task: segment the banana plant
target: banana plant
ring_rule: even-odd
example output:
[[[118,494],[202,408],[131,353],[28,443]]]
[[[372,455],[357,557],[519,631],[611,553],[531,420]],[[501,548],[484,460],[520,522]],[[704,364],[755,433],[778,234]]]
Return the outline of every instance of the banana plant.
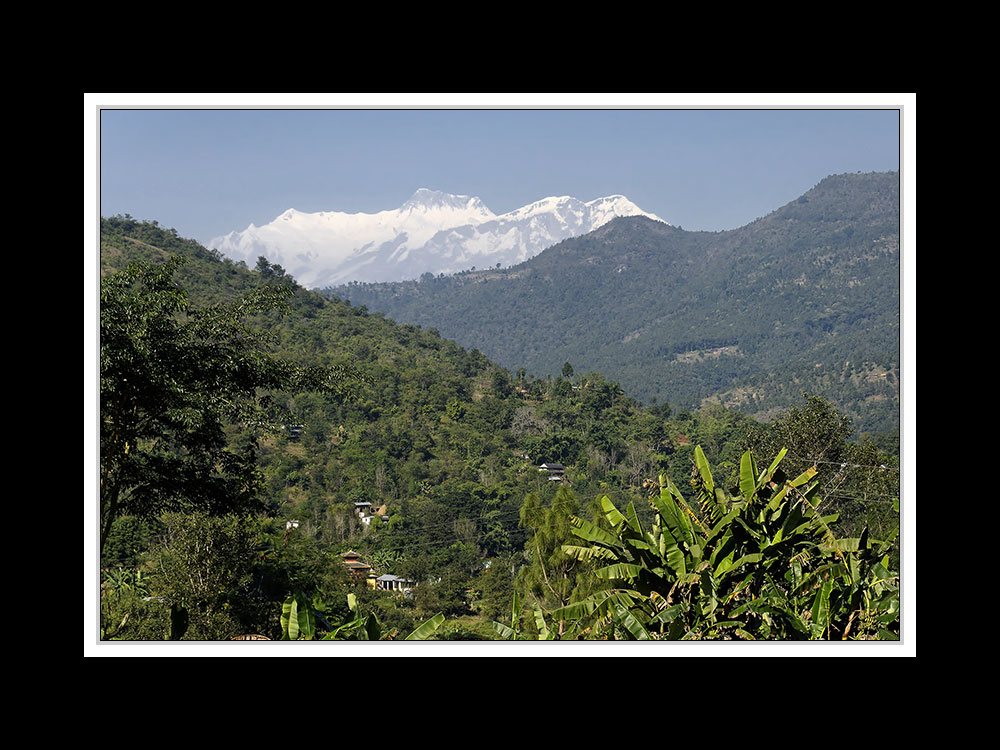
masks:
[[[288,596],[283,603],[280,621],[282,630],[282,640],[312,640],[315,635],[315,629],[316,616],[312,603],[302,592],[297,592]]]
[[[425,640],[438,630],[445,620],[444,613],[439,613],[423,623],[407,636],[404,640]]]
[[[493,620],[493,629],[500,635],[501,639],[514,641],[521,640],[554,640],[558,639],[557,631],[549,627],[542,610],[537,604],[533,604],[532,611],[538,636],[533,638],[523,631],[521,626],[522,620],[522,599],[516,591],[512,598],[512,610],[510,626]]]
[[[322,604],[311,600],[299,591],[288,596],[283,604],[281,616],[282,640],[313,640],[317,634],[317,619],[326,631],[320,640],[381,640],[384,634],[381,624],[374,613],[364,614],[361,610],[354,593],[347,594],[348,608],[351,614],[348,619],[338,622],[331,622],[322,614],[325,608]],[[407,636],[404,640],[424,640],[438,630],[445,620],[442,612],[423,623]]]
[[[139,596],[148,596],[148,581],[144,580],[142,569],[129,569],[121,567],[104,570],[102,574],[102,588],[116,592],[133,592]]]
[[[517,592],[514,592],[512,599],[512,612],[509,626],[503,623],[494,620],[492,624],[494,630],[500,635],[503,640],[520,640],[521,606],[521,599]]]
[[[615,639],[802,639],[831,637],[836,616],[844,607],[844,569],[823,567],[842,563],[844,540],[836,540],[829,527],[837,517],[820,515],[815,466],[790,480],[780,469],[784,450],[761,472],[749,450],[741,457],[738,485],[728,491],[717,485],[700,445],[696,450],[692,483],[696,504],[690,505],[668,476],[660,476],[660,495],[649,499],[654,514],[652,526],[644,529],[632,502],[621,512],[608,497],[602,498],[603,524],[572,517],[572,533],[586,543],[562,547],[568,555],[602,562],[595,573],[611,582],[611,587],[553,613],[556,618],[587,622],[592,631]],[[869,579],[866,590],[875,591],[875,582]]]
[[[324,636],[322,640],[380,640],[383,634],[383,628],[374,613],[370,613],[366,616],[361,611],[355,594],[349,593],[347,597],[348,608],[354,619],[346,620],[338,624],[333,625],[323,620],[329,632]]]
[[[124,630],[125,626],[135,613],[134,607],[139,606],[137,602],[149,596],[148,581],[144,580],[142,571],[120,567],[102,571],[101,596],[101,640],[116,639]],[[108,622],[111,618],[111,611],[121,615],[123,609],[127,610],[116,627],[112,627],[112,623]]]
[[[900,611],[899,600],[899,575],[891,569],[889,551],[893,544],[892,540],[877,541],[869,538],[869,528],[865,526],[860,537],[837,540],[832,549],[833,559],[812,572],[800,583],[799,588],[803,589],[818,580],[823,580],[820,593],[829,586],[825,604],[817,609],[810,624],[814,636],[847,639],[872,640],[898,640]]]

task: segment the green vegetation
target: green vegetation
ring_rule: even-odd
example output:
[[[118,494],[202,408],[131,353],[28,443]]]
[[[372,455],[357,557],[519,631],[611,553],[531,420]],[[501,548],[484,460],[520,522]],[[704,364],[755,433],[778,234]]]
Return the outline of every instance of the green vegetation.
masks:
[[[765,420],[797,403],[804,390],[825,395],[865,433],[890,433],[899,424],[900,334],[899,174],[845,174],[826,179],[799,199],[739,229],[723,232],[690,232],[641,217],[618,219],[587,235],[564,241],[517,266],[396,283],[378,284],[354,283],[330,290],[334,295],[382,312],[394,320],[433,327],[463,345],[476,347],[507,368],[523,367],[539,376],[556,375],[568,360],[577,368],[611,374],[633,396],[650,404],[654,398],[690,411],[713,401]]]
[[[858,539],[837,539],[830,528],[837,515],[821,516],[814,468],[791,480],[780,469],[784,451],[761,473],[749,451],[742,455],[738,486],[728,492],[717,485],[701,448],[695,450],[697,474],[692,483],[700,507],[695,511],[668,477],[661,477],[662,491],[649,502],[656,511],[652,525],[645,529],[631,501],[622,514],[607,496],[601,500],[605,523],[598,525],[574,516],[573,533],[589,545],[564,545],[565,552],[578,559],[600,561],[593,575],[613,582],[613,586],[554,612],[553,617],[572,621],[571,633],[586,627],[591,636],[630,640],[702,640],[897,639],[899,624],[898,575],[889,570],[890,541],[871,541],[866,527]]]
[[[113,522],[122,515],[151,519],[170,509],[195,508],[234,510],[251,508],[258,498],[255,425],[275,425],[278,416],[268,392],[292,389],[338,393],[347,374],[346,368],[301,367],[268,355],[263,335],[242,321],[280,305],[291,292],[289,287],[264,285],[235,304],[192,309],[185,292],[173,283],[174,272],[187,259],[175,255],[160,267],[136,262],[101,283],[101,545],[105,545]],[[229,424],[244,432],[239,441],[227,441],[223,432]]]
[[[898,609],[891,598],[898,562],[898,461],[891,435],[855,438],[852,423],[824,398],[807,394],[768,425],[717,403],[679,410],[667,398],[644,408],[613,380],[560,359],[558,375],[541,378],[502,368],[475,349],[466,350],[438,334],[302,288],[265,258],[251,270],[150,223],[119,217],[102,220],[101,637],[118,640],[223,640],[258,637],[274,640],[513,640],[698,636],[702,638],[871,638],[898,634]],[[407,591],[375,589],[343,563],[349,552],[392,585]],[[679,539],[671,504],[689,509],[694,537]],[[759,474],[746,453],[782,462]],[[665,541],[661,558],[640,555],[641,544]],[[704,494],[709,463],[713,487],[741,487],[718,496]],[[685,607],[663,616],[658,596]],[[781,496],[787,476],[810,475]],[[677,488],[691,486],[697,502],[686,504]],[[775,599],[795,616],[766,612]],[[580,544],[580,533],[603,534]],[[721,604],[709,610],[712,589]]]

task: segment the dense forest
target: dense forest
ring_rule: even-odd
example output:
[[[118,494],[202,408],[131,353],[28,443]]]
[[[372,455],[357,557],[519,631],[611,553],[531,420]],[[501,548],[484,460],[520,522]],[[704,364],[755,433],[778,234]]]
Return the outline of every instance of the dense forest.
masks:
[[[354,283],[329,290],[330,294],[381,312],[395,320],[434,328],[466,347],[476,347],[499,364],[543,376],[557,374],[565,360],[585,369],[609,373],[634,397],[650,404],[653,398],[690,410],[715,401],[765,421],[797,402],[804,390],[823,394],[852,419],[858,432],[891,433],[899,424],[900,336],[899,173],[832,175],[793,202],[739,229],[721,232],[691,232],[642,217],[620,218],[589,234],[561,242],[520,265],[393,283]]]
[[[231,261],[151,222],[120,216],[101,220],[100,629],[104,640],[228,640],[239,638],[334,640],[786,640],[893,639],[899,637],[899,433],[861,434],[823,391],[805,392],[766,423],[716,402],[680,409],[667,391],[641,405],[611,370],[578,372],[568,356],[555,374],[538,377],[500,366],[477,349],[463,348],[433,329],[395,322],[366,307],[303,289],[280,267],[261,258],[253,269]],[[634,224],[620,224],[607,231],[634,231]]]

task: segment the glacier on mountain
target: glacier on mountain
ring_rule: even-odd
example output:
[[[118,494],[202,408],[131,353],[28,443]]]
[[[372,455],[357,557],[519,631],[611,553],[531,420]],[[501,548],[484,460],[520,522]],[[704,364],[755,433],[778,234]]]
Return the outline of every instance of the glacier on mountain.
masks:
[[[306,288],[321,288],[354,281],[375,282],[414,279],[428,272],[437,275],[471,269],[514,265],[565,239],[587,233],[620,216],[644,216],[660,222],[661,218],[644,211],[620,194],[584,202],[568,196],[548,197],[501,215],[494,214],[479,198],[420,188],[400,208],[371,214],[334,212],[305,213],[290,208],[271,222],[211,239],[207,244],[224,255],[253,267],[261,255],[281,266]]]

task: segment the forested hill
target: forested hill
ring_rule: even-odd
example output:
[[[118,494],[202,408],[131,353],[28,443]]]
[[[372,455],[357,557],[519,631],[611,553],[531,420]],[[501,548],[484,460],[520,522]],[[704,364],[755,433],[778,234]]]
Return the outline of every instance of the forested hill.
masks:
[[[265,440],[261,458],[269,483],[265,491],[271,508],[285,515],[305,517],[330,530],[350,522],[355,502],[389,503],[394,514],[406,508],[417,516],[436,517],[439,511],[416,510],[430,496],[443,505],[449,523],[465,516],[480,521],[485,508],[507,511],[506,532],[517,537],[517,511],[525,492],[537,486],[537,464],[547,461],[579,466],[583,472],[594,462],[609,468],[631,452],[635,471],[644,466],[645,479],[659,471],[675,471],[678,482],[686,481],[694,440],[702,443],[711,457],[735,461],[735,436],[746,434],[747,419],[722,411],[672,415],[666,405],[645,410],[612,379],[601,374],[577,372],[572,377],[534,378],[513,374],[474,348],[464,349],[435,330],[396,322],[362,307],[303,289],[280,267],[261,260],[253,271],[153,223],[117,216],[101,220],[102,277],[121,270],[131,261],[161,263],[174,254],[188,258],[174,279],[188,294],[194,308],[233,302],[262,285],[285,285],[295,289],[289,310],[283,316],[273,311],[256,323],[272,337],[275,354],[309,366],[349,365],[358,368],[367,380],[356,383],[347,399],[300,393],[286,400],[303,429],[299,440],[280,435]]]
[[[567,360],[576,368],[611,373],[633,397],[689,409],[713,400],[765,419],[801,398],[803,390],[823,394],[854,419],[857,428],[873,432],[894,432],[899,421],[900,251],[899,173],[833,175],[793,202],[739,229],[721,232],[691,232],[640,217],[618,219],[592,233],[557,244],[527,262],[507,269],[481,269],[451,276],[388,284],[353,284],[330,290],[337,296],[382,312],[398,321],[434,327],[464,346],[475,347],[508,368],[523,368],[538,376],[558,373]]]
[[[823,506],[840,514],[836,533],[855,537],[866,524],[882,539],[892,535],[892,502],[898,495],[898,461],[872,442],[851,443],[849,422],[818,398],[810,399],[765,427],[722,405],[675,413],[665,403],[644,409],[611,378],[566,367],[554,379],[512,374],[475,349],[467,350],[430,329],[394,322],[365,308],[305,290],[280,268],[262,259],[250,270],[168,230],[125,216],[101,219],[102,321],[101,518],[111,530],[101,543],[103,637],[131,640],[174,638],[213,640],[254,633],[282,638],[282,601],[299,591],[332,621],[349,616],[346,603],[355,600],[365,616],[376,613],[385,634],[404,633],[439,612],[449,617],[436,637],[451,640],[495,635],[490,620],[509,620],[514,592],[552,609],[605,584],[560,551],[569,540],[569,513],[595,519],[604,497],[651,523],[650,495],[667,476],[675,486],[692,487],[692,468],[707,455],[720,486],[733,486],[742,466],[741,451],[752,447],[765,466],[783,449],[789,478],[810,470],[831,487]],[[227,305],[283,287],[292,291],[289,308],[251,315],[246,325],[271,337],[268,354],[309,367],[348,365],[361,376],[347,383],[347,394],[304,389],[264,394],[291,414],[283,424],[230,419],[224,424],[225,455],[209,429],[220,393],[216,382],[188,387],[205,354],[239,379],[248,358],[272,366],[258,351],[211,344],[225,315],[203,314],[210,305]],[[355,551],[374,572],[416,582],[410,599],[349,582],[341,555]],[[168,271],[176,255],[186,259],[167,284],[132,284],[119,272],[137,260]],[[114,472],[138,492],[106,512],[104,478]],[[163,426],[162,435],[142,437],[121,447],[117,435],[136,420]],[[192,340],[176,335],[175,321],[205,321]],[[623,222],[605,231],[648,237],[648,227]],[[697,252],[687,261],[678,253],[671,266],[695,278]],[[553,563],[561,568],[561,593],[553,599],[547,579]],[[676,236],[696,247],[698,236],[652,224],[652,231]],[[157,306],[185,295],[195,315]],[[541,463],[563,465],[558,476],[539,471]],[[137,386],[144,398],[138,411],[130,394]],[[362,522],[359,507],[379,511]],[[557,252],[581,250],[570,243]],[[175,467],[186,470],[181,485]]]

